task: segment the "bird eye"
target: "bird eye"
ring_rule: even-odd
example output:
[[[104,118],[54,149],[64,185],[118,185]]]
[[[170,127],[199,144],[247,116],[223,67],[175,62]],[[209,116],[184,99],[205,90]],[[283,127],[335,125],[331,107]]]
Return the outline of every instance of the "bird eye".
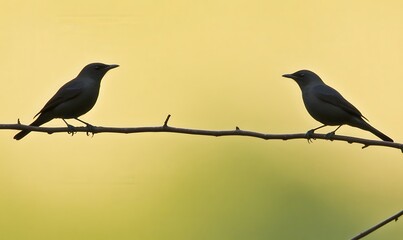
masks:
[[[300,73],[300,77],[304,77],[306,75],[304,73]]]
[[[101,69],[101,66],[97,65],[98,66],[95,66],[96,71],[97,70]]]

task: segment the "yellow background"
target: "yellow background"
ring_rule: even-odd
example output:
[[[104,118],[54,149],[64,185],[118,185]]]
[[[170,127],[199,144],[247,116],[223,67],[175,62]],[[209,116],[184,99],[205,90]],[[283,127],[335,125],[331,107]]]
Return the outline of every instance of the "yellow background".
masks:
[[[29,122],[60,86],[77,75],[86,64],[97,61],[122,65],[112,70],[104,77],[98,102],[82,119],[98,126],[132,127],[161,125],[168,114],[172,114],[171,126],[207,129],[234,129],[236,125],[243,129],[271,133],[292,133],[303,132],[320,125],[306,113],[297,84],[280,76],[301,69],[310,69],[318,73],[325,82],[337,89],[369,118],[374,126],[399,142],[403,141],[402,119],[403,57],[403,1],[397,1],[226,1],[82,1],[15,1],[1,0],[0,38],[1,123]],[[401,210],[403,206],[403,154],[398,150],[372,146],[362,151],[360,145],[318,140],[309,145],[306,140],[268,141],[244,137],[226,137],[220,138],[163,133],[121,134],[98,134],[92,138],[80,133],[72,137],[64,133],[54,134],[32,133],[19,142],[12,139],[16,131],[2,130],[0,137],[0,239],[256,239],[347,239]],[[398,220],[372,234],[368,239],[399,239],[403,237],[403,224]],[[376,139],[371,133],[343,126],[337,133]],[[54,120],[45,126],[65,126],[61,120]]]

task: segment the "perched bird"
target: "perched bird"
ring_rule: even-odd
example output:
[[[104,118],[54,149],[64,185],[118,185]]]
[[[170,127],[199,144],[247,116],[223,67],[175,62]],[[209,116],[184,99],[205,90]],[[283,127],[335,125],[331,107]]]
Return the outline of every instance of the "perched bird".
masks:
[[[291,74],[284,74],[283,77],[290,78],[296,81],[302,91],[302,95],[305,107],[312,117],[324,125],[306,132],[308,137],[314,133],[314,131],[328,125],[333,126],[339,125],[334,131],[327,134],[328,137],[333,136],[338,129],[343,125],[348,125],[368,131],[385,141],[393,142],[392,139],[370,125],[360,111],[349,102],[337,91],[324,83],[320,77],[312,71],[306,70],[301,70]]]
[[[29,125],[32,126],[39,126],[56,118],[61,118],[66,123],[69,128],[73,128],[64,120],[73,118],[85,124],[89,127],[91,127],[91,125],[77,118],[92,109],[96,102],[99,94],[101,80],[108,71],[119,66],[114,64],[110,65],[99,63],[91,63],[84,67],[75,79],[72,80],[63,85],[56,93],[34,117],[39,116],[36,120]],[[28,130],[23,130],[14,136],[14,139],[19,140],[31,132]]]

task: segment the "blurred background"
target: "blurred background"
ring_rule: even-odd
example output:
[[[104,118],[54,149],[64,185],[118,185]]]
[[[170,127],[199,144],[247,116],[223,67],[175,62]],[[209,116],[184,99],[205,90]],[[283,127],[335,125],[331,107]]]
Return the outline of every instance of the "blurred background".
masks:
[[[1,123],[30,123],[32,118],[64,83],[74,78],[85,65],[91,62],[101,62],[121,65],[104,76],[97,105],[81,119],[97,126],[131,127],[161,125],[168,114],[172,114],[170,125],[180,127],[220,130],[236,128],[267,133],[301,133],[320,125],[305,110],[297,83],[280,75],[303,69],[314,70],[328,84],[337,89],[370,120],[371,124],[398,142],[403,141],[401,100],[403,85],[403,1],[397,1],[252,1],[225,0],[205,1],[52,1],[16,1],[2,0],[0,18],[1,54]],[[19,142],[12,139],[16,131],[2,130],[0,136],[0,239],[195,239],[348,239],[403,209],[403,154],[396,149],[372,147],[362,150],[361,145],[318,140],[309,145],[306,140],[268,141],[244,137],[208,137],[164,133],[120,134],[98,134],[91,138],[80,132],[72,137],[65,133],[52,134],[32,133]],[[402,239],[403,224],[399,221],[385,226],[365,239]],[[341,127],[339,134],[376,139],[371,133],[349,127]],[[45,126],[65,126],[61,120],[53,120]],[[335,129],[330,127],[319,131],[325,133]],[[70,119],[75,126],[81,124]]]

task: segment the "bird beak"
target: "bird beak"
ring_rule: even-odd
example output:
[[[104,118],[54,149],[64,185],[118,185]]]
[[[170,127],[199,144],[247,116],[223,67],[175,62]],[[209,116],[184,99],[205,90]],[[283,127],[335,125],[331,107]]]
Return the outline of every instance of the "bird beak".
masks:
[[[120,66],[116,64],[110,64],[112,65],[108,65],[107,69],[109,70]]]
[[[290,74],[285,74],[283,75],[282,76],[282,77],[294,79],[295,78],[294,75]]]

